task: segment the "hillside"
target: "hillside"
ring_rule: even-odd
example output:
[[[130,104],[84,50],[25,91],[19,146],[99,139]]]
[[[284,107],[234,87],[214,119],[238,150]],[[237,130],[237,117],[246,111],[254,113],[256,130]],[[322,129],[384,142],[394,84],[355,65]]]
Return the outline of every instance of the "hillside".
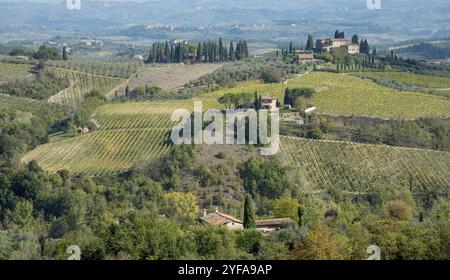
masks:
[[[99,125],[98,131],[43,145],[25,155],[22,160],[26,162],[36,160],[46,171],[55,172],[62,169],[66,169],[74,173],[82,173],[90,175],[100,175],[111,174],[125,171],[142,161],[148,162],[159,158],[167,152],[171,145],[169,135],[174,123],[170,121],[171,113],[175,110],[180,108],[193,109],[193,100],[183,101],[163,101],[130,103],[108,104],[98,108],[94,114],[95,120]],[[218,103],[213,99],[204,99],[203,105],[204,109],[211,107],[218,108]]]
[[[426,150],[384,146],[385,145],[370,145],[345,142],[321,141],[289,137],[282,137],[281,146],[281,156],[286,164],[290,164],[305,169],[307,176],[307,180],[313,189],[320,190],[331,188],[336,188],[353,192],[366,192],[376,185],[388,185],[396,187],[406,187],[416,193],[432,189],[446,192],[450,183],[450,153]]]
[[[246,82],[232,88],[223,89],[209,94],[207,96],[220,96],[226,93],[255,92],[256,91],[263,96],[275,96],[283,100],[284,91],[286,87],[290,88],[305,87],[314,88],[318,93],[311,99],[311,104],[317,107],[317,113],[321,114],[370,117],[392,119],[414,119],[424,117],[450,117],[450,100],[445,97],[431,95],[413,92],[406,92],[379,85],[371,81],[348,75],[322,72],[313,72],[289,81],[286,85],[278,84],[265,84],[258,82]],[[435,77],[435,81],[427,79],[428,83],[436,84],[440,82],[439,77]]]

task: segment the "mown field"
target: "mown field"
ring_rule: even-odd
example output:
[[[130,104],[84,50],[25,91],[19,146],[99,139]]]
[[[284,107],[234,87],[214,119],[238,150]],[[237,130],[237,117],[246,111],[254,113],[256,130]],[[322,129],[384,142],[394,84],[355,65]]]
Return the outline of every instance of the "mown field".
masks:
[[[314,189],[319,190],[333,187],[352,192],[365,192],[377,184],[390,185],[397,187],[406,187],[416,192],[420,192],[426,189],[431,189],[446,192],[450,185],[450,153],[437,151],[375,145],[359,144],[354,143],[312,140],[290,137],[282,137],[280,153],[282,159],[287,163],[301,168],[306,171],[308,184]]]
[[[220,96],[226,93],[253,92],[257,91],[260,95],[269,96],[277,96],[282,102],[284,93],[286,87],[292,88],[307,87],[316,89],[318,93],[311,100],[312,105],[316,106],[318,114],[373,117],[391,119],[415,119],[423,117],[450,117],[450,100],[445,97],[413,92],[405,92],[378,85],[374,82],[347,75],[322,72],[314,72],[290,81],[287,85],[277,84],[265,84],[258,82],[249,82],[243,83],[233,88],[225,89],[207,94],[209,96]]]
[[[193,80],[195,80],[206,74],[213,72],[222,66],[221,64],[159,64],[155,65],[148,65],[141,68],[137,78],[130,83],[130,89],[134,89],[139,86],[143,87],[147,86],[157,86],[165,90],[174,89],[180,87]]]
[[[17,80],[24,80],[29,79],[34,77],[34,75],[30,72],[32,68],[32,65],[26,64],[22,64],[4,63],[0,62],[0,83],[6,83]]]
[[[354,75],[373,79],[377,79],[389,81],[395,81],[403,83],[408,84],[419,86],[431,89],[445,89],[450,88],[450,77],[444,77],[429,75],[420,74],[403,72],[395,71],[391,71],[387,72],[363,72]]]
[[[82,173],[93,176],[98,175],[113,174],[126,171],[140,162],[147,162],[159,158],[168,152],[171,146],[170,137],[170,132],[174,124],[170,119],[173,110],[184,108],[193,111],[194,100],[185,100],[181,101],[166,101],[108,104],[98,108],[93,115],[100,127],[98,131],[43,145],[25,155],[22,160],[26,162],[36,160],[46,171],[55,172],[62,169],[66,169],[74,173]],[[215,99],[202,99],[204,109],[220,106]]]

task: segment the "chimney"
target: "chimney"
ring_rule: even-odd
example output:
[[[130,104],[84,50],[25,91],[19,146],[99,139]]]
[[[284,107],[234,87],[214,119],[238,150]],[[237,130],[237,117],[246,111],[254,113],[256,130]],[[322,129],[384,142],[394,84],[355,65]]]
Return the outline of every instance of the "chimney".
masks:
[[[205,217],[207,215],[208,211],[207,209],[203,209],[203,217]]]

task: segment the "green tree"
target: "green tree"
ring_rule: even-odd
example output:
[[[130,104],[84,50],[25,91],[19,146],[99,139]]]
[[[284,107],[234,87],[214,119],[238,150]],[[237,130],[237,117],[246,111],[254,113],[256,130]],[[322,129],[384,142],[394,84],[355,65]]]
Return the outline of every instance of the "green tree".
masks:
[[[170,192],[165,194],[164,195],[164,205],[163,210],[166,215],[179,221],[183,222],[187,222],[191,223],[197,219],[199,211],[199,208],[197,202],[197,197],[191,193]]]
[[[63,60],[68,60],[68,55],[66,46],[64,46],[63,49]]]
[[[298,211],[299,205],[298,200],[287,197],[283,197],[285,198],[280,198],[274,201],[273,204],[273,208],[272,212],[274,217],[279,218],[289,218],[297,222],[297,224],[299,220]]]
[[[314,49],[314,45],[313,38],[311,34],[309,34],[308,37],[306,46],[306,50],[312,50]]]
[[[254,215],[253,204],[251,196],[248,193],[245,198],[244,209],[244,217],[243,224],[244,228],[248,229],[256,227],[255,226],[255,220]]]

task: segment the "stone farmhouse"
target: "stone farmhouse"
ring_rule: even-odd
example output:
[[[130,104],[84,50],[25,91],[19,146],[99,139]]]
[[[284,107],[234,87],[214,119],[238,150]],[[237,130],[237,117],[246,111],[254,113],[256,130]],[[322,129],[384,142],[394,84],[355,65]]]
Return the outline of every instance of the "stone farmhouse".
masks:
[[[203,209],[203,216],[199,218],[201,223],[207,225],[221,225],[233,230],[243,229],[243,221],[240,220],[230,215],[219,212],[216,208],[214,212],[208,213],[207,209]],[[270,219],[258,220],[255,222],[257,230],[263,233],[270,233],[281,229],[291,224],[295,224],[294,220],[287,218],[281,218],[277,219]]]
[[[325,39],[318,39],[316,42],[316,48],[318,51],[322,51],[331,52],[336,48],[342,48],[348,54],[356,54],[360,52],[359,44],[355,44],[350,41],[351,40],[343,39],[334,39],[329,38]]]

